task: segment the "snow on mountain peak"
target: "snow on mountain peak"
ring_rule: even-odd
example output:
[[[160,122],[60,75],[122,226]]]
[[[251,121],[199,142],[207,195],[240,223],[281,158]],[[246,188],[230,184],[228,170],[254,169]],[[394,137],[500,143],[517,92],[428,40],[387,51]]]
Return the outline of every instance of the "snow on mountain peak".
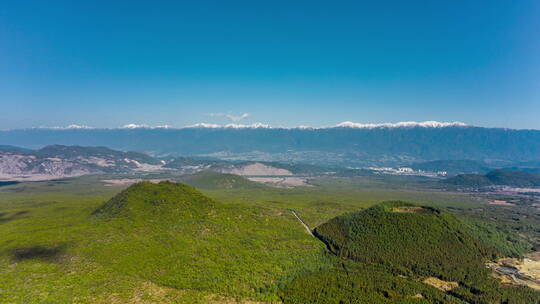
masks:
[[[123,126],[119,128],[124,129],[134,129],[145,128],[149,128],[149,126],[145,124],[137,124],[131,123],[129,124],[123,125]]]
[[[393,123],[384,123],[372,124],[374,123],[367,124],[357,123],[346,121],[334,126],[337,128],[355,128],[362,129],[385,128],[405,128],[416,127],[431,128],[454,127],[463,127],[468,125],[462,122],[445,122],[431,121],[417,122],[413,121]]]
[[[357,123],[349,121],[345,121],[333,126],[314,127],[310,126],[302,125],[294,127],[275,127],[265,123],[239,124],[233,123],[227,124],[199,123],[178,128],[168,125],[162,125],[152,126],[145,124],[130,123],[114,129],[175,129],[196,128],[219,129],[287,129],[310,130],[340,128],[367,129],[384,128],[411,128],[415,127],[430,128],[459,127],[470,126],[462,122],[448,122],[428,121],[418,122],[412,121],[392,123]],[[95,129],[97,128],[84,125],[73,124],[63,127],[38,127],[38,129],[69,130],[78,130]]]
[[[215,129],[219,128],[236,129],[249,129],[268,128],[272,128],[270,125],[261,123],[245,124],[227,124],[223,125],[206,123],[199,123],[185,127],[188,128],[211,128]]]
[[[349,122],[351,121],[345,121],[334,126],[324,127],[314,127],[302,125],[290,128],[278,127],[274,127],[267,124],[260,123],[248,124],[227,124],[223,125],[204,123],[200,123],[188,126],[185,128],[208,128],[247,129],[290,129],[311,130],[318,129],[341,128],[371,129],[378,128],[408,128],[415,127],[432,128],[455,127],[461,127],[468,126],[464,123],[460,122],[445,122],[431,121],[417,122],[411,121],[407,122],[387,123],[368,123],[368,124]]]

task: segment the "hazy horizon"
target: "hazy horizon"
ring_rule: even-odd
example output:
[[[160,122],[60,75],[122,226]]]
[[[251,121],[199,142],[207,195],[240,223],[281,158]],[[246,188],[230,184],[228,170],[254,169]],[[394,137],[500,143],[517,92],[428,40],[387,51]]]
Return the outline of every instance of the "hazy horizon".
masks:
[[[210,123],[202,122],[184,126],[161,124],[155,125],[130,123],[125,125],[109,127],[101,126],[91,126],[87,125],[71,124],[64,126],[55,125],[26,127],[7,129],[0,129],[0,131],[8,131],[38,129],[61,130],[85,130],[114,129],[178,129],[201,128],[218,129],[216,128],[233,129],[319,129],[344,128],[363,129],[386,128],[408,128],[412,127],[433,128],[456,127],[473,127],[502,129],[525,130],[540,130],[533,128],[517,128],[495,127],[475,125],[457,121],[446,122],[442,121],[414,121],[369,123],[344,121],[330,125],[294,125],[290,126],[280,125],[272,125],[259,122],[251,123],[245,123],[238,121],[233,121],[226,123]]]

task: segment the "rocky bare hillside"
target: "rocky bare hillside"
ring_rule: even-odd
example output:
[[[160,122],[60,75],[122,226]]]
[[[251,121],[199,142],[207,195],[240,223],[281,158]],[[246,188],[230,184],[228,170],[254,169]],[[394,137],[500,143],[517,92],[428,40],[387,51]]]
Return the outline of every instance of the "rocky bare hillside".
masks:
[[[92,147],[53,145],[37,150],[28,150],[10,146],[0,147],[0,180],[21,181],[43,180],[92,174],[116,174],[159,171],[166,171],[177,174],[192,174],[203,171],[211,171],[221,173],[227,173],[245,176],[275,176],[312,175],[314,169],[308,166],[273,163],[247,162],[236,162],[182,157],[165,160],[158,159],[143,153],[135,152],[125,152],[113,150],[105,147]],[[321,169],[314,173],[321,173]]]
[[[55,178],[78,176],[89,174],[110,173],[126,173],[136,171],[153,171],[161,169],[162,162],[145,154],[136,152],[124,152],[112,150],[104,147],[88,147],[53,145],[34,151],[23,151],[12,149],[0,149],[0,179],[7,180],[39,180]]]

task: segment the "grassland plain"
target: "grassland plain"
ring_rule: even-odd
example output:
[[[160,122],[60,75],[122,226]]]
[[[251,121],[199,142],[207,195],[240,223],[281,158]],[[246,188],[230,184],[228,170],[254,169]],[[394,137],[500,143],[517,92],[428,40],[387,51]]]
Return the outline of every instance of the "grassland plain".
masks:
[[[385,200],[403,199],[436,206],[450,206],[454,208],[473,208],[481,205],[479,201],[464,194],[444,192],[425,187],[423,181],[414,182],[416,186],[365,178],[340,179],[328,178],[311,181],[317,187],[301,187],[294,189],[277,189],[264,186],[249,187],[249,182],[238,188],[216,187],[215,179],[208,187],[203,183],[198,184],[202,193],[216,201],[220,215],[214,218],[201,220],[185,220],[182,225],[154,222],[151,230],[146,220],[127,224],[121,220],[103,222],[91,214],[125,187],[105,186],[101,176],[90,176],[59,181],[26,183],[0,187],[0,266],[3,270],[0,279],[0,303],[124,303],[128,301],[143,303],[220,303],[250,301],[275,302],[279,300],[279,291],[304,273],[329,271],[335,262],[324,253],[324,245],[308,235],[289,210],[295,210],[312,229],[337,215],[362,209]],[[173,176],[149,175],[148,178],[178,178]]]
[[[382,201],[395,200],[413,201],[422,204],[442,207],[465,208],[473,208],[483,206],[478,199],[462,193],[444,191],[433,188],[431,183],[420,182],[410,183],[412,182],[401,183],[402,178],[374,179],[366,177],[356,177],[354,178],[324,178],[314,179],[309,182],[316,187],[299,187],[292,189],[279,189],[267,187],[260,189],[245,188],[240,190],[236,189],[209,189],[201,188],[202,192],[211,197],[223,202],[240,203],[261,206],[271,206],[284,209],[294,209],[301,215],[303,219],[312,229],[334,217],[341,214],[366,208]]]

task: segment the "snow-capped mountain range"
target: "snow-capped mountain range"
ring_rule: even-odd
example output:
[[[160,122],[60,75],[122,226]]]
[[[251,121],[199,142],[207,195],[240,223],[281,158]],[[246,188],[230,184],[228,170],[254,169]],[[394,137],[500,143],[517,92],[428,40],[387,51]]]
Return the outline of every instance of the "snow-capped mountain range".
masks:
[[[318,129],[341,128],[355,128],[362,129],[385,128],[410,128],[414,127],[431,128],[454,127],[461,127],[470,126],[462,122],[448,122],[428,121],[418,122],[414,121],[391,123],[357,123],[349,121],[345,121],[332,126],[323,126],[319,127],[302,125],[294,127],[271,126],[271,125],[259,122],[250,124],[241,124],[233,123],[225,124],[203,123],[198,123],[182,127],[175,127],[168,125],[161,125],[153,126],[146,124],[141,124],[131,123],[115,128],[101,128],[84,125],[72,124],[64,127],[58,126],[49,127],[45,126],[35,127],[39,129],[69,130],[74,129],[84,130],[95,129],[175,129],[198,128],[221,129],[219,128],[230,129]]]
[[[357,166],[398,165],[419,161],[442,160],[479,160],[495,162],[531,161],[540,160],[540,130],[524,130],[476,127],[459,122],[424,121],[426,122],[409,122],[370,124],[346,122],[327,127],[300,126],[292,128],[270,126],[262,123],[250,124],[227,124],[223,125],[203,123],[178,128],[164,125],[156,126],[137,124],[130,124],[117,128],[96,128],[80,125],[73,125],[63,128],[37,128],[0,131],[0,145],[11,145],[25,148],[38,149],[51,144],[95,146],[103,146],[124,151],[143,151],[155,156],[200,156],[232,160],[273,161],[298,162],[322,165]]]

